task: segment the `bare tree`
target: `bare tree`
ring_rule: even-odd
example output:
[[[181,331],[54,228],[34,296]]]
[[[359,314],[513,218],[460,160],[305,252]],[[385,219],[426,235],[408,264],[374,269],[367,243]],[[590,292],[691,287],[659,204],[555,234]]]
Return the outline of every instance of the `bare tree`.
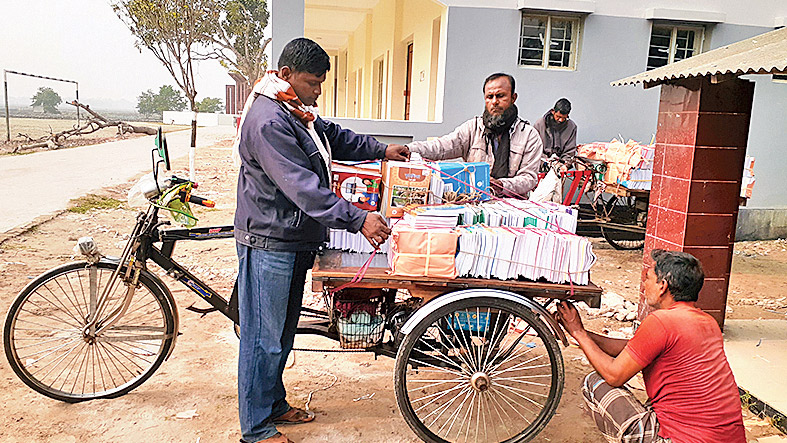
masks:
[[[216,59],[227,69],[244,77],[250,86],[265,73],[267,66],[265,51],[272,38],[264,37],[264,29],[268,26],[269,14],[265,0],[215,0],[220,14],[212,16],[216,21],[213,27],[213,31],[210,35],[211,47],[204,57]]]
[[[216,8],[216,0],[122,0],[112,4],[113,10],[137,39],[135,46],[141,51],[143,47],[148,48],[163,65],[186,96],[193,112],[190,157],[190,173],[193,180],[194,160],[196,152],[196,113],[198,109],[196,98],[197,94],[193,67],[196,51],[199,47],[209,45],[220,15],[220,9]]]

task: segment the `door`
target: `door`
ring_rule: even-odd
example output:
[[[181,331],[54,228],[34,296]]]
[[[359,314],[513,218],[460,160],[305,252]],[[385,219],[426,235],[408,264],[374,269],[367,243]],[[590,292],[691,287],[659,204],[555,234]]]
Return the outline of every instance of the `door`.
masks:
[[[409,120],[410,116],[410,106],[411,100],[410,100],[412,80],[412,72],[413,50],[413,44],[412,42],[407,45],[407,58],[406,81],[404,94],[405,96],[405,105],[404,120]]]

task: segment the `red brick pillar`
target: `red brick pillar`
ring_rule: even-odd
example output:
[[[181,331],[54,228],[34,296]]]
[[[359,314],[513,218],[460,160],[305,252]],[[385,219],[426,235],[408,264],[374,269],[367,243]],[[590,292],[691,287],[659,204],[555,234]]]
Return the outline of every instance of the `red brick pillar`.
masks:
[[[652,187],[648,215],[642,279],[652,263],[650,252],[656,248],[689,252],[702,262],[706,277],[697,305],[715,318],[723,328],[743,166],[745,157],[754,87],[752,82],[736,79],[714,84],[707,78],[681,80],[674,84],[660,86],[661,90]],[[639,320],[643,319],[651,311],[644,301],[643,286],[640,290]]]

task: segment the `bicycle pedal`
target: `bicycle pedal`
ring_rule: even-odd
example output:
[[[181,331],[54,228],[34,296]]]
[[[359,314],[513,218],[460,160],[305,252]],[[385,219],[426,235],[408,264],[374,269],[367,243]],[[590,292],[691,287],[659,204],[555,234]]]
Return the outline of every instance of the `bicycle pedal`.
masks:
[[[185,308],[185,309],[196,313],[201,314],[201,318],[208,314],[209,313],[216,311],[218,311],[218,309],[214,307],[206,308],[197,308],[192,305]]]

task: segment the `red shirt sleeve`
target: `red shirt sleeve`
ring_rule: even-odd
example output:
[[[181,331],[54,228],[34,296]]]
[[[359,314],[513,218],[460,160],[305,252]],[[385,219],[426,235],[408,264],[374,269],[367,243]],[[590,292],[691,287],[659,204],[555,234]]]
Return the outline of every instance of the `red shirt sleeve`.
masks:
[[[625,348],[636,362],[642,367],[646,367],[660,355],[666,349],[668,332],[660,320],[654,314],[650,314],[645,319],[630,340]]]

